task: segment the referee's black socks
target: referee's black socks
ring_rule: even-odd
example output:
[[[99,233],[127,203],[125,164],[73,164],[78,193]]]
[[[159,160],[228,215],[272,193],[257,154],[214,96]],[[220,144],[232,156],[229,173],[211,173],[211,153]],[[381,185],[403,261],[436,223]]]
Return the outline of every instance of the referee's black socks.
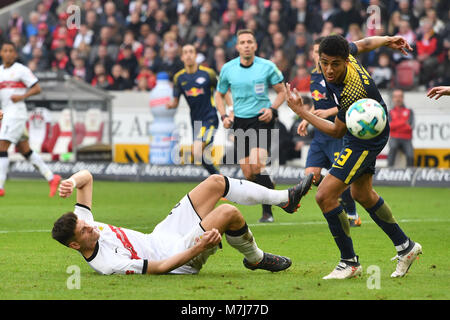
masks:
[[[261,173],[255,175],[255,179],[252,181],[254,182],[265,187],[270,189],[274,189],[274,185],[269,175],[267,174],[261,174]],[[271,205],[264,205],[263,203],[262,207],[263,209],[263,213],[267,213],[271,215],[272,215],[272,212]]]

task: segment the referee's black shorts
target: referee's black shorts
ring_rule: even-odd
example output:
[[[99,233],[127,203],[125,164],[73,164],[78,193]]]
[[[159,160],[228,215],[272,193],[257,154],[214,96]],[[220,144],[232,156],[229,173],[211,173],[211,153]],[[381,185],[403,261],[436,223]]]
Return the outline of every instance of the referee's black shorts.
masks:
[[[252,148],[261,148],[267,150],[269,156],[270,155],[271,145],[271,131],[274,129],[275,119],[273,119],[268,123],[258,120],[258,116],[250,118],[244,118],[234,117],[234,122],[233,126],[234,134],[234,147],[235,159],[238,160],[248,157]]]

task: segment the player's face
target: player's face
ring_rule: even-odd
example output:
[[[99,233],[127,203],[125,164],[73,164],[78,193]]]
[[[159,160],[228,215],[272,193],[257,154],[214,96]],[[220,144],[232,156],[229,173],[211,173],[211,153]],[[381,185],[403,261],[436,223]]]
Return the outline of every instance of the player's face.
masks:
[[[252,34],[248,33],[244,33],[238,36],[236,47],[237,51],[238,51],[241,58],[248,60],[253,58],[257,49],[257,45],[255,40]]]
[[[86,248],[90,249],[94,247],[100,235],[99,231],[94,227],[89,224],[83,220],[78,218],[77,223],[75,230],[75,240],[78,244],[81,249],[86,249]]]
[[[13,46],[9,44],[4,44],[1,49],[0,51],[0,55],[4,64],[6,65],[10,65],[11,64],[15,61],[17,54],[15,49],[14,46]]]
[[[321,52],[319,59],[320,66],[324,76],[327,81],[331,83],[341,83],[345,76],[347,65],[348,60],[341,57],[337,57],[329,56]]]
[[[182,52],[181,59],[186,66],[191,66],[195,65],[196,57],[196,52],[195,48],[191,45],[187,45],[182,48]]]

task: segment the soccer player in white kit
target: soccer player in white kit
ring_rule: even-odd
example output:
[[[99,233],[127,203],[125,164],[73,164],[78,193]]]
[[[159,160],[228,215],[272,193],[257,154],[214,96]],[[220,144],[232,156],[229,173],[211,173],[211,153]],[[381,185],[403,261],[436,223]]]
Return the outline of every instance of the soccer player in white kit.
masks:
[[[49,183],[50,189],[49,196],[53,197],[57,190],[61,177],[53,173],[41,158],[38,153],[32,151],[29,146],[27,128],[26,130],[27,112],[24,100],[33,95],[39,94],[41,90],[36,77],[29,68],[17,62],[17,51],[15,45],[11,42],[4,42],[1,47],[0,54],[3,63],[0,67],[0,100],[3,113],[3,119],[1,123],[0,134],[0,197],[5,195],[4,185],[7,175],[9,163],[8,154],[8,149],[11,143],[15,144],[22,155],[36,167]]]
[[[229,204],[215,205],[223,196],[233,202],[246,205],[264,204],[277,205],[289,213],[296,212],[301,199],[311,187],[311,179],[307,179],[287,190],[273,190],[246,180],[240,180],[216,174],[210,176],[198,185],[180,200],[164,220],[158,224],[150,234],[143,233],[102,223],[95,221],[91,211],[92,203],[93,177],[88,170],[81,170],[62,182],[59,187],[59,195],[64,198],[69,197],[76,188],[77,200],[74,211],[63,214],[54,224],[52,231],[52,237],[64,245],[80,252],[89,265],[100,274],[192,274],[198,273],[211,254],[215,253],[224,234],[228,243],[244,255],[243,265],[250,270],[262,269],[274,272],[286,269],[292,264],[289,258],[264,252],[258,247],[254,238],[241,213],[235,206]]]

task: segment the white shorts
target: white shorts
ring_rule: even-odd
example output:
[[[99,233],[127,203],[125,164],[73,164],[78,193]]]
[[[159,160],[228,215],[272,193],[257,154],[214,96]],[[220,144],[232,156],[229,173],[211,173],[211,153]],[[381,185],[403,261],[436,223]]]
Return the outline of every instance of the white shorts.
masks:
[[[200,224],[201,219],[195,210],[188,195],[185,195],[176,206],[175,205],[171,212],[163,221],[158,224],[148,238],[152,243],[151,248],[155,250],[160,259],[165,259],[184,251],[193,246],[199,239],[205,231]],[[172,271],[171,273],[180,274],[187,274],[198,273],[210,255],[214,254],[217,250],[217,247],[207,250],[184,265]]]
[[[4,117],[1,122],[0,135],[0,140],[5,140],[9,141],[14,144],[16,144],[21,141],[28,140],[28,132],[26,126],[26,119]]]

